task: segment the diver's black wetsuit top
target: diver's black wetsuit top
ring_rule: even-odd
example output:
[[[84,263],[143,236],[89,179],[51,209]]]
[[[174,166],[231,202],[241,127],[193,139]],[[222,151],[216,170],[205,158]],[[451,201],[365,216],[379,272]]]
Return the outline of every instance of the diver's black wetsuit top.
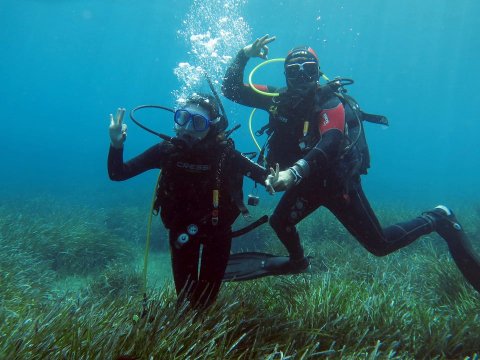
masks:
[[[153,146],[124,164],[123,157],[123,149],[116,149],[110,146],[108,158],[108,172],[111,179],[117,181],[125,180],[151,169],[162,169],[162,176],[158,193],[160,200],[162,222],[169,230],[169,237],[172,259],[172,267],[176,290],[180,300],[187,297],[194,305],[207,306],[214,301],[219,290],[228,260],[231,246],[231,227],[240,212],[234,198],[241,193],[241,181],[244,175],[263,185],[267,174],[264,168],[254,163],[232,147],[225,153],[225,144],[216,144],[212,147],[196,149],[192,151],[181,151],[168,142],[163,142]],[[214,225],[212,221],[213,216],[212,193],[216,183],[219,159],[222,154],[226,154],[219,190],[218,223]],[[177,238],[188,233],[188,227],[192,224],[198,226],[198,233],[194,235],[189,233],[190,240],[182,246],[178,246]],[[204,247],[200,253],[200,244]]]
[[[141,154],[125,163],[123,161],[123,150],[110,147],[108,162],[108,170],[110,178],[117,181],[125,180],[151,169],[163,169],[160,189],[161,195],[165,195],[161,204],[162,210],[162,218],[167,228],[177,227],[208,220],[212,206],[212,191],[214,187],[217,168],[218,158],[222,150],[221,146],[217,148],[196,149],[192,151],[180,151],[169,142],[163,142],[151,147]],[[264,168],[254,163],[234,149],[228,154],[223,171],[224,175],[220,184],[219,209],[220,213],[218,227],[229,227],[234,221],[238,214],[234,200],[234,186],[232,182],[236,175],[247,176],[255,181],[263,184],[267,173]],[[175,212],[174,216],[168,213]],[[230,214],[234,210],[234,215]]]

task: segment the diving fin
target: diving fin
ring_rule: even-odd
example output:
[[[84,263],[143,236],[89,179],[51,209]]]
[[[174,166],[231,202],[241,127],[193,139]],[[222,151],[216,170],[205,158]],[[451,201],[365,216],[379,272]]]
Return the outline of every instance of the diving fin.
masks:
[[[276,256],[268,253],[252,252],[241,253],[231,254],[227,266],[223,279],[223,281],[242,281],[255,279],[267,276],[278,275],[296,274],[304,272],[310,267],[310,258],[304,258],[298,261],[292,262],[288,256]]]

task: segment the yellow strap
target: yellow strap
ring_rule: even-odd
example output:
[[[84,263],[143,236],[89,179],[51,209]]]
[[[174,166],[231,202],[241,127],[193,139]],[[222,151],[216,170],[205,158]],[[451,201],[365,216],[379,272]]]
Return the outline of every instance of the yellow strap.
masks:
[[[303,131],[303,135],[304,137],[308,134],[309,126],[309,121],[304,121]]]
[[[214,189],[213,192],[213,206],[215,209],[218,208],[219,202],[219,191],[218,189]]]

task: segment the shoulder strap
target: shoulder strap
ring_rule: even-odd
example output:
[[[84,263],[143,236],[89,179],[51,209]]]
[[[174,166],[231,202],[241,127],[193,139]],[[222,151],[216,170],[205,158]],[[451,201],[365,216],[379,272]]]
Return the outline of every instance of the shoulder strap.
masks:
[[[359,116],[360,120],[383,125],[388,126],[389,124],[388,118],[382,115],[378,115],[366,113],[362,111],[357,101],[351,96],[344,93],[335,93],[342,101],[350,106],[352,110]]]

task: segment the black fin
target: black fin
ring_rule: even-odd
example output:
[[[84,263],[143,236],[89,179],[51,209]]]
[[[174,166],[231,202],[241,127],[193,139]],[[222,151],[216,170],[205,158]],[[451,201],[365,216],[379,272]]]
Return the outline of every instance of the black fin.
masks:
[[[244,252],[230,255],[227,267],[222,281],[242,281],[255,279],[267,276],[276,275],[298,274],[306,271],[309,266],[309,258],[306,258],[301,264],[301,269],[297,265],[301,263],[291,263],[289,256],[276,256],[271,254],[256,252]]]

